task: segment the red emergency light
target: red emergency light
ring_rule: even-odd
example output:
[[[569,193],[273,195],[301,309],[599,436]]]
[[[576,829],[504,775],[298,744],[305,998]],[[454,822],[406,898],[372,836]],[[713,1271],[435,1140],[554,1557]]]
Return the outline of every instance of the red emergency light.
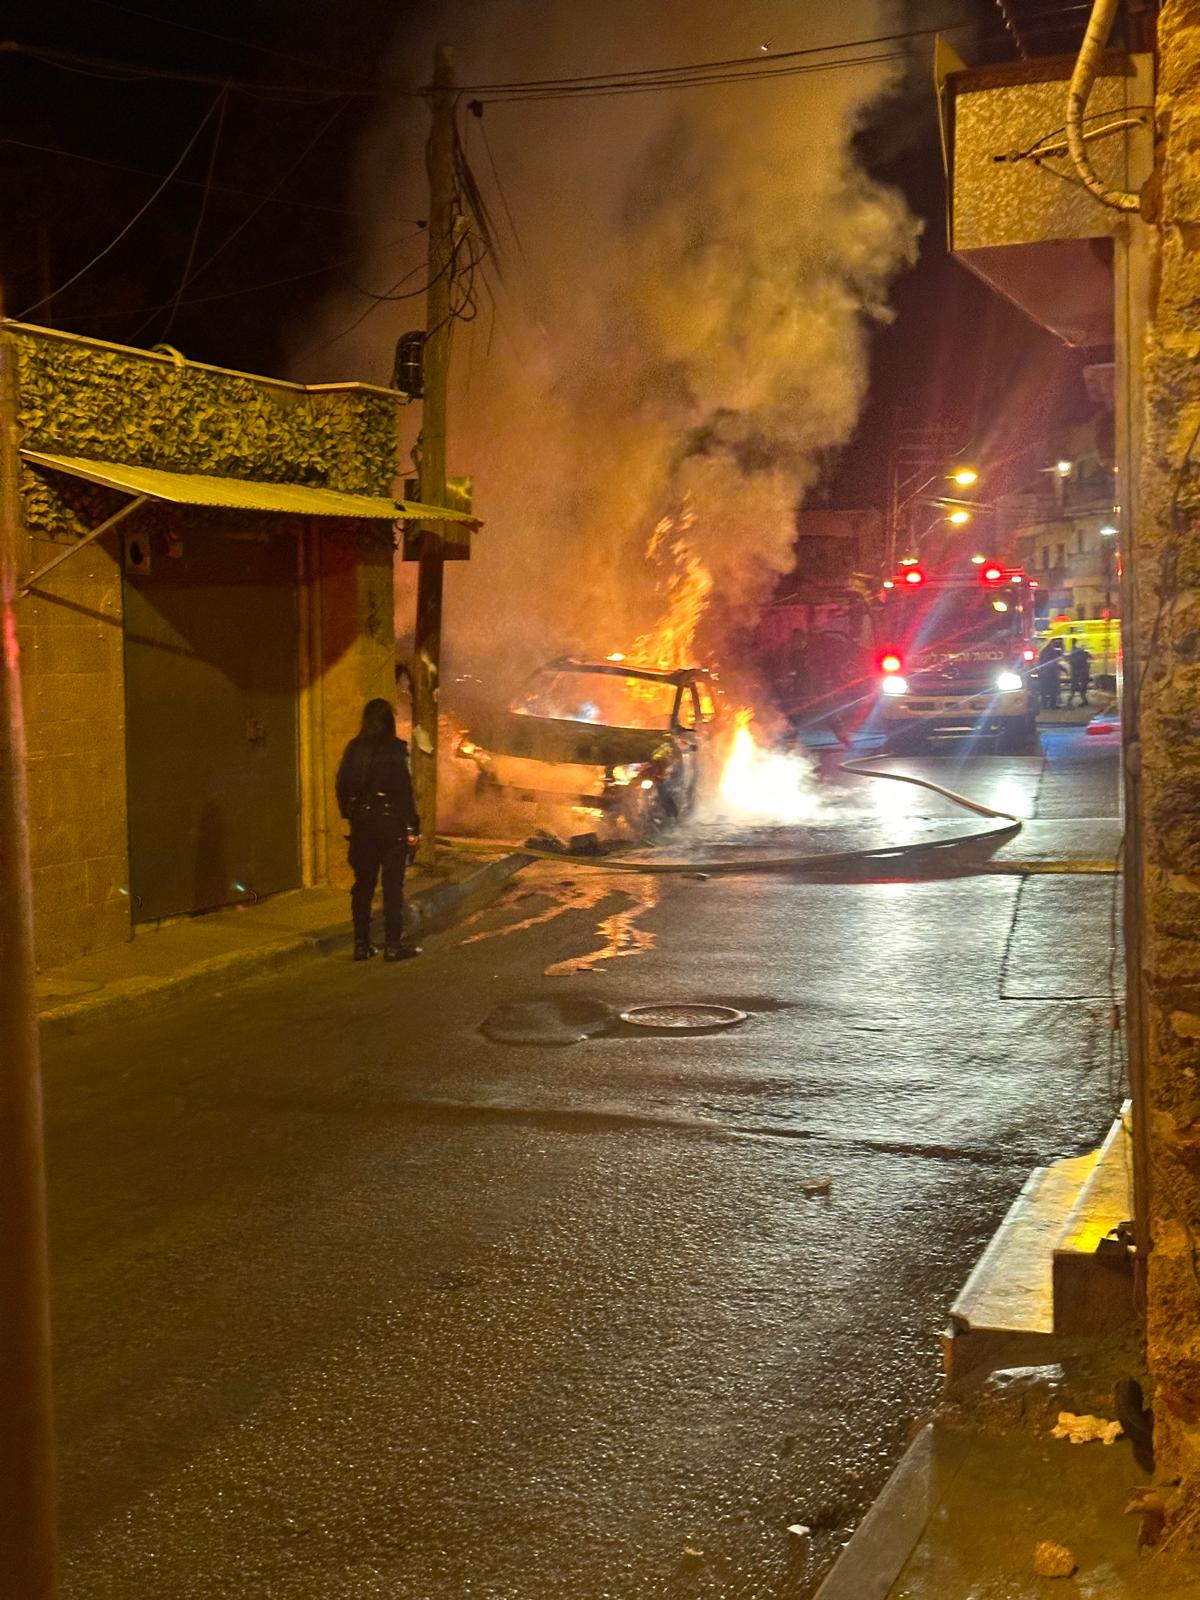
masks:
[[[919,568],[909,568],[904,573],[904,581],[910,585],[920,585],[924,580],[924,574]]]
[[[882,657],[879,664],[882,671],[889,674],[900,672],[902,664],[901,659],[896,653],[889,653]]]
[[[1022,659],[1027,662],[1033,662],[1036,658],[1036,652],[1033,648],[1025,647],[1022,652]]]
[[[1003,572],[1001,568],[995,565],[991,565],[984,568],[982,575],[985,582],[994,583],[1001,581],[1003,577]]]

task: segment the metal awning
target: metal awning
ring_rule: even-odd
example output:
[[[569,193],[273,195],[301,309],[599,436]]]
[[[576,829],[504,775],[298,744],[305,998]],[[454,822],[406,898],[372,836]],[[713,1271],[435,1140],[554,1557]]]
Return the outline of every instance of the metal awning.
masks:
[[[110,489],[177,504],[275,513],[376,519],[392,523],[403,520],[476,524],[478,520],[469,513],[380,496],[363,495],[297,483],[271,482],[183,472],[59,455],[24,449],[20,452],[26,462],[75,476]]]

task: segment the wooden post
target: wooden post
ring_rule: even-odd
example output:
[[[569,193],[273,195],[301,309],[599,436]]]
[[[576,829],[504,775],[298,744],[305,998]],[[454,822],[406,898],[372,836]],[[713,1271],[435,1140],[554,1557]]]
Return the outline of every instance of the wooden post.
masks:
[[[426,335],[423,352],[424,392],[419,461],[420,500],[435,507],[446,505],[447,392],[453,318],[451,304],[458,225],[455,173],[455,105],[452,49],[440,44],[435,52],[431,131],[427,146],[427,166],[430,190]],[[444,563],[441,524],[425,523],[421,529],[413,678],[413,772],[416,803],[423,829],[417,860],[428,866],[434,861],[437,826],[438,717]]]
[[[20,500],[15,346],[4,326],[0,295],[0,1570],[4,1592],[25,1600],[50,1600],[56,1594],[50,1328],[41,1090],[34,994],[34,956],[24,737],[15,610],[17,575],[23,556],[23,527]]]

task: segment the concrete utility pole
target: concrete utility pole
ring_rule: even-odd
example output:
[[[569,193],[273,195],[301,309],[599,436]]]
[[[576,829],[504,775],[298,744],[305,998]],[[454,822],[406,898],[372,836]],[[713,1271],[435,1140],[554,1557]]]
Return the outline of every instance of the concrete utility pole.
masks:
[[[0,1570],[3,1592],[25,1600],[53,1600],[56,1591],[50,1329],[41,1091],[34,995],[34,956],[23,721],[15,611],[16,584],[23,553],[23,526],[20,500],[15,346],[4,328],[3,297],[0,293]]]
[[[427,167],[430,190],[426,335],[423,351],[424,395],[419,460],[420,501],[431,506],[446,506],[447,394],[453,320],[451,308],[453,265],[460,223],[455,175],[455,98],[453,86],[453,53],[448,45],[438,45],[435,54],[432,101],[432,125],[427,147]],[[416,802],[423,829],[418,858],[426,866],[434,861],[437,818],[438,717],[444,563],[442,524],[427,523],[422,526],[417,593],[413,685],[413,771]]]

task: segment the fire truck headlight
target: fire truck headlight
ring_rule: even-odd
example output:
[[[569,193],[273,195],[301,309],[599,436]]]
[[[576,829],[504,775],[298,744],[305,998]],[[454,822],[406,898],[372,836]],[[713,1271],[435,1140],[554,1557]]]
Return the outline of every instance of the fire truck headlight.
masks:
[[[908,691],[908,683],[906,679],[898,674],[890,674],[883,679],[882,686],[882,692],[889,696],[904,696]]]
[[[1003,671],[996,677],[996,688],[1002,693],[1012,693],[1019,692],[1024,687],[1022,678],[1016,673],[1011,671]]]

